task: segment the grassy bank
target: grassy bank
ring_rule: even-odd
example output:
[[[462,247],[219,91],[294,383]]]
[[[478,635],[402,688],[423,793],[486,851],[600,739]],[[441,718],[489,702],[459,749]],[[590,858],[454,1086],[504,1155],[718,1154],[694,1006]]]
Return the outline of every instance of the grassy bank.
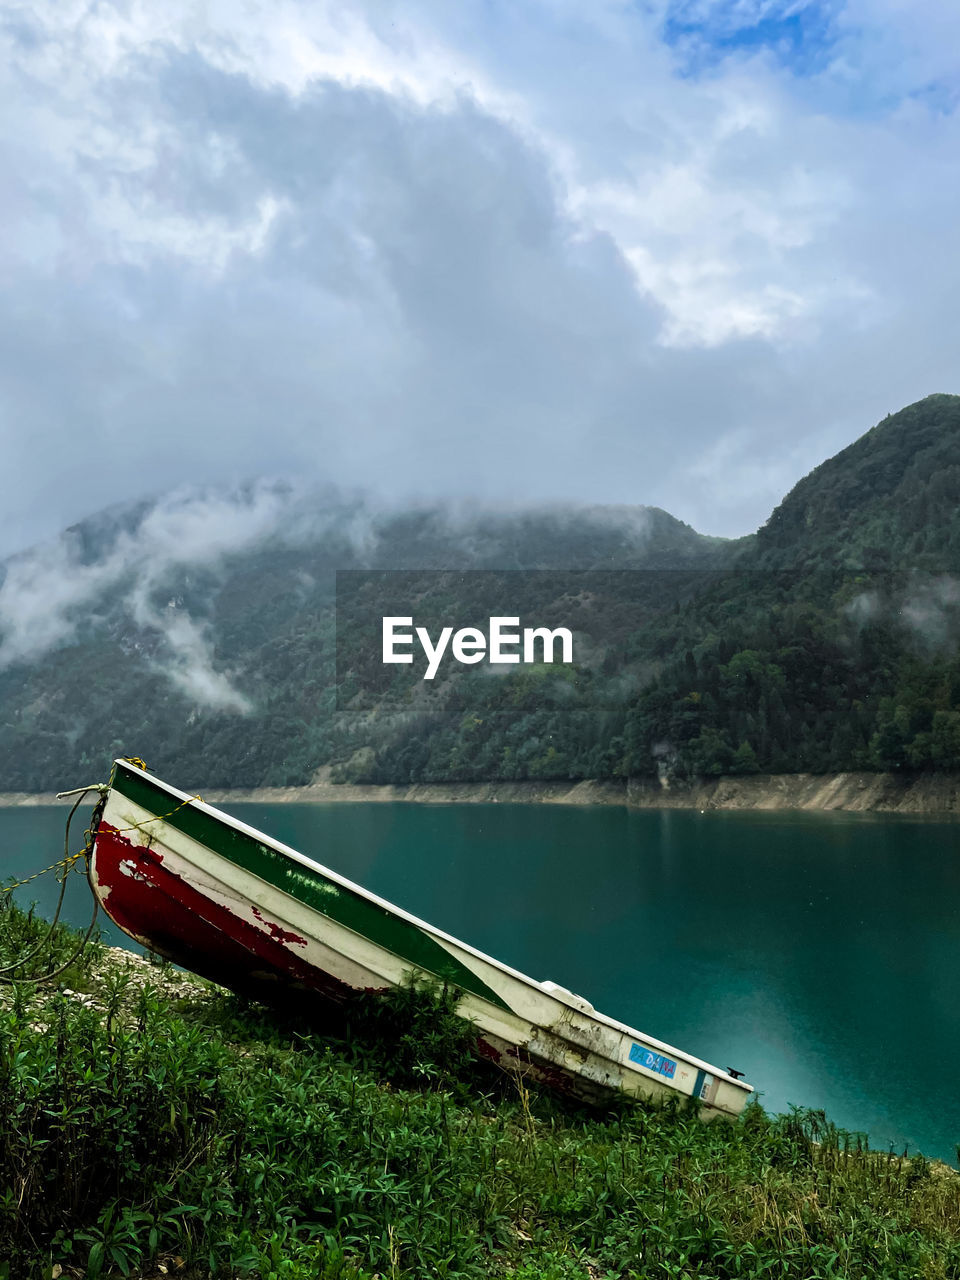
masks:
[[[18,985],[0,993],[0,1275],[9,1280],[52,1276],[247,1276],[270,1280],[395,1280],[431,1277],[516,1277],[520,1280],[659,1280],[668,1277],[944,1278],[960,1276],[960,1180],[941,1166],[870,1151],[814,1112],[772,1118],[753,1105],[740,1123],[704,1125],[683,1110],[624,1106],[598,1117],[525,1090],[523,1081],[472,1063],[462,1029],[441,992],[403,991],[388,1005],[361,1002],[323,1032],[240,1001],[170,969],[91,947],[51,991]],[[6,903],[0,913],[0,964],[21,955],[40,935],[39,924]],[[74,936],[58,929],[51,951],[65,959]]]

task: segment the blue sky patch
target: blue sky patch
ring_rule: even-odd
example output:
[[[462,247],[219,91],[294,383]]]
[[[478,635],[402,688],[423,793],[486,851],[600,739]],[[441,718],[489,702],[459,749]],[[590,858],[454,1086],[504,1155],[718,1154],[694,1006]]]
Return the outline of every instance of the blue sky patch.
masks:
[[[680,54],[683,75],[694,76],[715,66],[731,55],[769,50],[783,66],[798,75],[810,75],[822,70],[830,58],[835,39],[834,18],[835,6],[827,3],[748,5],[727,0],[712,4],[685,3],[680,2],[669,9],[662,28],[663,40]]]

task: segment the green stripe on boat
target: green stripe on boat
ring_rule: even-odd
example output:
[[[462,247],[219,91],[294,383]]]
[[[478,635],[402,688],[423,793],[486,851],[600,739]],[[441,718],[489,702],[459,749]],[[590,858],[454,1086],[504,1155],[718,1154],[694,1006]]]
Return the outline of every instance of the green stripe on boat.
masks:
[[[505,1009],[510,1007],[495,991],[418,926],[347,887],[188,803],[172,811],[171,794],[142,775],[136,767],[116,764],[110,784],[120,794],[230,862],[256,876],[304,904],[434,976]]]

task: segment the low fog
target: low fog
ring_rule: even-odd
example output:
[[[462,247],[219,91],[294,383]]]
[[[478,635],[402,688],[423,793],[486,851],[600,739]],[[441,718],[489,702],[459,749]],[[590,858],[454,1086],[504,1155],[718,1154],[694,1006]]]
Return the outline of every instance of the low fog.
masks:
[[[137,504],[118,504],[0,564],[0,671],[18,663],[36,664],[54,649],[76,641],[85,625],[103,626],[110,617],[125,619],[133,633],[150,637],[150,662],[196,706],[244,714],[251,709],[248,699],[232,685],[229,672],[215,669],[205,605],[222,581],[232,558],[274,547],[309,549],[329,574],[335,568],[389,563],[400,521],[406,534],[405,548],[419,550],[422,564],[506,565],[535,527],[535,540],[549,553],[552,537],[571,530],[592,530],[618,548],[642,550],[651,528],[652,513],[641,508],[580,508],[558,504],[524,506],[470,502],[389,506],[361,493],[265,480],[234,489],[186,488]],[[177,569],[204,574],[201,606],[192,613],[169,586]]]

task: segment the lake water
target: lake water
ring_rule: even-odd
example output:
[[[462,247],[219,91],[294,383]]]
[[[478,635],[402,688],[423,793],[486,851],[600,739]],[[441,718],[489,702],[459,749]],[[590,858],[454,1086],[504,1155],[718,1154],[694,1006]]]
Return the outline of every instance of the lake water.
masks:
[[[771,1112],[797,1104],[825,1109],[834,1122],[869,1134],[874,1146],[905,1145],[953,1162],[960,1137],[960,1097],[952,1079],[960,1050],[960,823],[879,815],[657,811],[534,805],[423,805],[422,804],[234,805],[231,812],[445,930],[539,979],[552,979],[587,997],[598,1009],[718,1065],[742,1070]],[[65,809],[0,809],[0,876],[23,875],[60,857]],[[79,926],[90,919],[86,882],[75,876],[66,917]],[[51,911],[57,888],[50,876],[17,893]],[[127,941],[110,925],[108,940]]]

